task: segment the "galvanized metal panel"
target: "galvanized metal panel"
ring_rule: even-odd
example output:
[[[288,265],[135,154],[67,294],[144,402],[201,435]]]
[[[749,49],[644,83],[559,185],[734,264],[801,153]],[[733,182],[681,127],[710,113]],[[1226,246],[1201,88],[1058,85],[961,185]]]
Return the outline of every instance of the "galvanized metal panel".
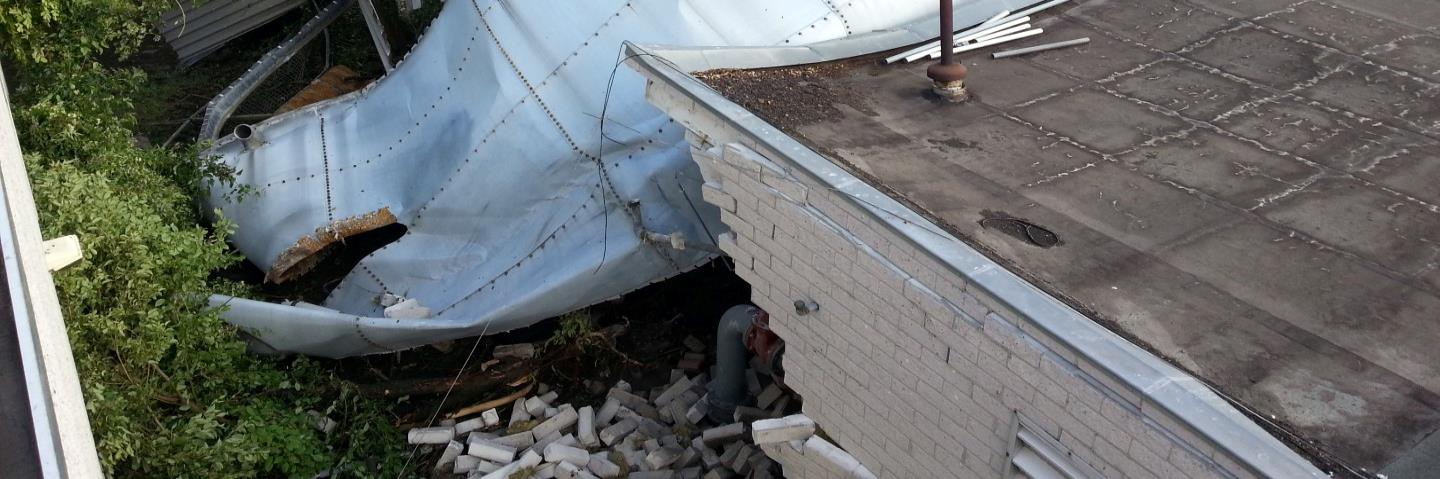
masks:
[[[162,35],[177,53],[182,65],[190,65],[232,40],[279,17],[289,11],[302,5],[304,0],[213,0],[197,6],[189,1],[180,1],[182,7],[163,14],[159,25]]]
[[[225,317],[275,349],[336,357],[396,350],[456,338],[505,331],[623,294],[707,262],[712,255],[696,248],[680,251],[646,242],[644,232],[680,233],[695,243],[710,243],[721,227],[717,210],[700,199],[700,176],[683,140],[683,129],[644,101],[643,79],[618,65],[622,41],[694,45],[764,45],[831,40],[846,36],[844,28],[794,34],[842,15],[858,36],[923,21],[931,0],[828,2],[824,0],[797,0],[750,10],[699,8],[689,0],[517,2],[450,0],[419,43],[388,77],[355,94],[303,108],[256,125],[254,142],[223,137],[212,151],[240,171],[237,180],[262,191],[240,202],[217,192],[210,202],[240,226],[234,242],[258,266],[271,271],[300,238],[332,232],[363,215],[386,208],[409,230],[404,237],[364,259],[326,299],[327,311],[219,297],[213,301],[231,306]],[[377,301],[385,292],[417,299],[435,313],[424,319],[386,319]],[[901,46],[916,36],[892,33],[852,44],[873,51]],[[995,0],[970,0],[981,19],[1002,8]],[[867,53],[833,47],[830,52]],[[600,116],[607,118],[601,143]]]

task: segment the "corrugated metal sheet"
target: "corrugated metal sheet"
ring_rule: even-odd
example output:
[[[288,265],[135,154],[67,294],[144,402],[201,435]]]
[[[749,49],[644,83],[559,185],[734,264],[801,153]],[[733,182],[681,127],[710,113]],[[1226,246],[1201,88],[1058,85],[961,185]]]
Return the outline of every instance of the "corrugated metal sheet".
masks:
[[[304,0],[213,0],[197,6],[191,1],[181,0],[182,9],[171,10],[163,16],[159,27],[163,36],[176,52],[182,65],[191,65],[233,39],[273,20],[302,4]]]

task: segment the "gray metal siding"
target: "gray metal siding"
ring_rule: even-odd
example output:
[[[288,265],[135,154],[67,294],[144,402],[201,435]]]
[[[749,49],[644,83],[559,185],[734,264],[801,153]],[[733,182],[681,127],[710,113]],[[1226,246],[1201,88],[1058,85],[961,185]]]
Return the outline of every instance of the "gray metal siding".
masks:
[[[181,1],[183,8],[170,11],[162,17],[159,27],[163,36],[176,52],[182,65],[191,65],[229,41],[268,22],[301,5],[304,0],[213,0],[197,6],[187,1]]]

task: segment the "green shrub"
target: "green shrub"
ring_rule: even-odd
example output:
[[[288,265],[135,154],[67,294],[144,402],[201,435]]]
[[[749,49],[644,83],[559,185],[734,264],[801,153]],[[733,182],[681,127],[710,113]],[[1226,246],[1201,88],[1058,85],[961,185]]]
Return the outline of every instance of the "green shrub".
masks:
[[[102,464],[111,477],[304,477],[332,467],[351,475],[394,477],[404,453],[382,405],[358,398],[351,387],[313,361],[252,356],[216,310],[206,308],[204,298],[213,291],[243,292],[243,287],[215,279],[214,273],[240,260],[224,243],[232,225],[224,220],[202,227],[195,200],[205,177],[230,173],[197,155],[199,148],[139,149],[131,143],[135,120],[131,100],[146,80],[141,71],[113,67],[150,35],[159,12],[174,5],[170,0],[12,0],[0,3],[0,54],[14,89],[14,110],[45,236],[80,235],[85,259],[54,275]],[[311,409],[341,422],[332,435],[313,428]]]

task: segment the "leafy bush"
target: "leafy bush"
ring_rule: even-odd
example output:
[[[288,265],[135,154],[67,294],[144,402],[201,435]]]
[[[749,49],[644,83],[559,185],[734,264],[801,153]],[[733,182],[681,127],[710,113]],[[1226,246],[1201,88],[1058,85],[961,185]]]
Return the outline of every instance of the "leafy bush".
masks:
[[[199,157],[199,149],[139,149],[131,143],[135,120],[131,99],[146,80],[139,70],[111,67],[137,48],[162,10],[175,4],[167,0],[9,0],[0,5],[0,51],[14,87],[14,109],[45,235],[79,234],[86,258],[54,275],[103,467],[111,477],[305,477],[331,467],[357,475],[395,475],[401,445],[381,405],[358,398],[351,387],[311,360],[253,357],[215,310],[206,308],[204,298],[214,290],[241,292],[242,287],[214,279],[213,273],[240,260],[224,242],[233,225],[223,220],[208,228],[201,225],[194,199],[205,176],[226,176],[227,170]],[[326,434],[313,427],[312,409],[341,422],[335,433]]]
[[[638,362],[632,359],[616,347],[615,337],[628,328],[628,323],[616,324],[604,328],[598,326],[594,317],[586,309],[563,314],[558,320],[558,329],[543,343],[542,348],[545,352],[564,357],[559,363],[551,365],[553,372],[558,367],[568,366],[574,370],[582,370],[586,367],[596,367],[617,364],[640,366]]]

